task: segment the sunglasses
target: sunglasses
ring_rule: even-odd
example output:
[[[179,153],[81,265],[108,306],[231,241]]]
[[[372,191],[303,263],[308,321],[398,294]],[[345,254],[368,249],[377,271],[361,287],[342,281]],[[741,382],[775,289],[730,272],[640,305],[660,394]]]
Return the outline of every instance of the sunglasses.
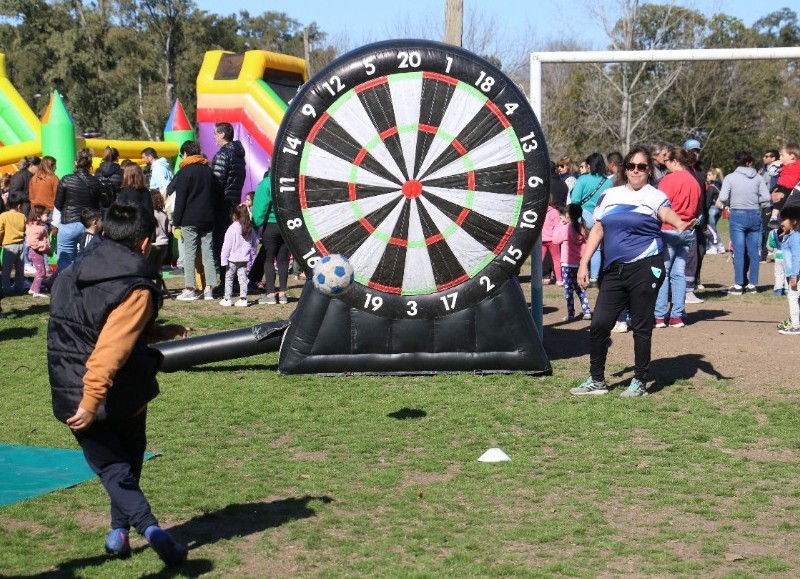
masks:
[[[625,163],[625,171],[633,171],[637,170],[640,172],[647,172],[649,169],[649,165],[645,163]]]

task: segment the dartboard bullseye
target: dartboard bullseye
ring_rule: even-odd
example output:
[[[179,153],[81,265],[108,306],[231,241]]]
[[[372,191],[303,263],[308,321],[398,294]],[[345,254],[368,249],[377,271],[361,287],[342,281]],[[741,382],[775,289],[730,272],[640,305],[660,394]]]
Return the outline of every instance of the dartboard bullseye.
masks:
[[[548,198],[549,160],[540,127],[524,95],[502,72],[477,56],[452,46],[425,41],[395,41],[366,46],[339,59],[309,81],[292,101],[277,136],[272,166],[273,192],[280,226],[294,254],[308,272],[323,255],[344,254],[355,269],[355,284],[343,298],[355,308],[392,318],[428,318],[446,315],[474,305],[494,292],[518,270],[539,234]]]

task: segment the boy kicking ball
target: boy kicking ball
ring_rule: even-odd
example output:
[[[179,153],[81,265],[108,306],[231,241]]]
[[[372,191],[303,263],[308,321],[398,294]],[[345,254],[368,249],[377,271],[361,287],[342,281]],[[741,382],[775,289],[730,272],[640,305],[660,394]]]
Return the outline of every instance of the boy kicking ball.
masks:
[[[52,289],[47,342],[49,374],[54,415],[69,426],[82,449],[88,465],[99,477],[110,498],[111,506],[111,530],[104,546],[108,553],[123,558],[131,555],[128,531],[132,527],[143,536],[167,566],[178,566],[187,558],[187,549],[159,526],[139,485],[146,443],[147,404],[159,394],[156,375],[163,357],[147,343],[188,335],[187,329],[178,325],[157,325],[155,321],[161,303],[160,292],[154,280],[158,274],[146,260],[150,247],[150,235],[155,227],[154,216],[138,206],[114,204],[108,209],[104,222],[104,241],[88,247],[71,266],[61,271]]]

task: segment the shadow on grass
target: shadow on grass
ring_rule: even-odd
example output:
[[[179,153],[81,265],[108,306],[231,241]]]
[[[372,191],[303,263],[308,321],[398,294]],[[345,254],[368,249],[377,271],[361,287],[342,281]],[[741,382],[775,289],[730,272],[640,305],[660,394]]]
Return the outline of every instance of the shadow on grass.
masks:
[[[387,417],[394,418],[398,420],[417,419],[427,416],[427,414],[424,410],[418,409],[413,409],[405,407],[397,411],[387,414]]]
[[[332,503],[333,499],[325,495],[317,497],[307,495],[299,498],[282,499],[264,503],[253,503],[229,505],[220,510],[195,517],[168,530],[177,540],[187,543],[190,551],[202,546],[264,531],[294,520],[316,517],[316,511],[308,507],[310,501],[319,501],[325,504]],[[104,565],[113,558],[108,555],[100,555],[68,561],[57,565],[57,569],[24,577],[61,578],[85,577],[87,569]],[[166,568],[154,574],[145,575],[145,577],[167,577],[188,576],[195,577],[210,572],[215,568],[213,562],[207,559],[193,559],[190,553],[188,560],[182,565],[174,569]],[[150,547],[142,546],[133,550],[134,557]]]
[[[328,496],[307,496],[283,499],[266,502],[238,504],[229,505],[220,510],[198,516],[168,529],[178,540],[185,541],[191,550],[221,541],[261,532],[267,529],[279,526],[290,521],[315,517],[317,512],[308,506],[308,502],[317,501],[327,504],[334,501]]]
[[[544,326],[543,344],[550,360],[568,359],[583,356],[589,354],[589,337],[588,333],[589,322],[575,321],[558,322]]]
[[[685,354],[675,357],[652,360],[648,377],[653,381],[648,390],[651,394],[671,386],[681,380],[688,380],[696,376],[698,372],[702,372],[718,380],[726,380],[731,378],[720,374],[709,361],[704,359],[702,354]],[[633,372],[634,368],[630,366],[612,374],[614,376],[622,376],[629,372]]]
[[[1,330],[0,331],[0,341],[23,339],[34,337],[38,332],[38,328],[34,327],[13,327]]]
[[[4,313],[8,315],[7,320],[11,321],[33,315],[48,314],[50,310],[49,303],[42,303],[22,308],[9,308],[6,299],[3,300],[4,309]]]

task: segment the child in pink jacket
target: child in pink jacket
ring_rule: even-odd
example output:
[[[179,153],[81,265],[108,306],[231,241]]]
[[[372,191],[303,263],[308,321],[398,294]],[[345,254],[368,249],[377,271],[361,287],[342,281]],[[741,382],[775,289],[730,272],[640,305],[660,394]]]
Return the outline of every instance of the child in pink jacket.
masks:
[[[549,204],[544,221],[541,235],[542,243],[542,259],[543,263],[548,252],[552,259],[553,269],[556,279],[557,285],[563,285],[562,276],[559,265],[559,256],[560,254],[559,245],[552,243],[552,237],[554,229],[560,224],[561,218],[561,213],[554,203],[552,195]],[[543,283],[547,284],[552,283],[550,279],[543,279]]]
[[[48,219],[48,209],[43,205],[33,205],[28,215],[25,232],[29,261],[34,265],[36,272],[34,279],[28,293],[36,297],[48,297],[42,291],[42,285],[45,280],[47,272],[47,259],[50,253],[49,234],[45,225]]]
[[[580,205],[569,204],[560,224],[554,229],[551,244],[560,245],[560,254],[561,272],[564,285],[564,294],[567,306],[567,315],[561,321],[569,321],[576,318],[575,313],[573,292],[577,293],[580,299],[584,320],[591,320],[591,311],[587,292],[577,284],[577,273],[583,251],[586,244],[588,233],[582,219],[582,209]]]

